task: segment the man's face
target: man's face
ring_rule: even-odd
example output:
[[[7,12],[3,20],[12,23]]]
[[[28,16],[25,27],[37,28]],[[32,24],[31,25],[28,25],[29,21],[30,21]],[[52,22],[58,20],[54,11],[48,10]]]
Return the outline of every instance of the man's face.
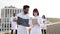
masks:
[[[27,8],[23,10],[25,11],[23,12],[28,13],[29,9],[30,8]]]

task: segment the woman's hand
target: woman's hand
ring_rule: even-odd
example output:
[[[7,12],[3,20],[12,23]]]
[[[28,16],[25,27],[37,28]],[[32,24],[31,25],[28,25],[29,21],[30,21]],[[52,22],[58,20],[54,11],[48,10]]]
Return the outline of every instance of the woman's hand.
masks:
[[[37,22],[36,25],[40,26]]]

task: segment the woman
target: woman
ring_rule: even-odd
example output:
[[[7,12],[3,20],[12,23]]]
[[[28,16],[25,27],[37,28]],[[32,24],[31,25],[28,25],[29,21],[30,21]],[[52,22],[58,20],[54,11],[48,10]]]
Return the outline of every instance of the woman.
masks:
[[[31,19],[30,19],[29,23],[32,28],[31,27],[31,31],[30,34],[42,34],[41,29],[40,25],[41,26],[40,24],[42,24],[42,20],[39,16],[38,8],[37,10],[36,7],[33,11],[33,16],[35,16]],[[36,23],[33,25],[32,21],[33,23],[32,19],[37,19],[37,23]]]
[[[42,34],[46,34],[46,28],[47,30],[46,25],[47,21],[45,15],[43,15],[42,18],[43,22],[42,33]]]

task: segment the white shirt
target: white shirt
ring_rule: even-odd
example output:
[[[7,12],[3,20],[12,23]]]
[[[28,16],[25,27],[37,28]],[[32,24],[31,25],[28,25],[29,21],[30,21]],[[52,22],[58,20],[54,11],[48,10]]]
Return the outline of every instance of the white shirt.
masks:
[[[35,17],[34,15],[33,19],[38,19],[38,24],[40,25],[40,29],[42,26],[41,26],[43,22],[42,23],[42,18],[41,18],[38,16]],[[30,27],[31,26],[33,26],[32,21],[33,20],[29,20]]]
[[[35,17],[35,16],[31,19],[37,19],[38,23],[40,26],[36,25],[34,25],[32,24],[32,20],[30,19],[29,23],[32,28],[31,27],[31,31],[30,34],[42,34],[41,29],[42,19],[38,16]]]
[[[17,13],[17,17],[20,17],[24,19],[29,19],[29,14],[25,14],[22,12],[18,14]]]
[[[11,29],[17,29],[17,22],[13,21],[14,19],[18,20],[17,19],[16,15],[14,18],[12,15],[11,20]]]
[[[27,30],[25,26],[19,25],[18,24],[18,28],[17,31],[18,29],[17,34],[27,34]],[[17,15],[17,19],[19,17],[23,19],[29,19],[29,14],[25,14],[22,12],[18,14]]]
[[[46,19],[42,19],[43,22],[44,20],[42,29],[47,29],[46,22],[47,24],[47,20]]]

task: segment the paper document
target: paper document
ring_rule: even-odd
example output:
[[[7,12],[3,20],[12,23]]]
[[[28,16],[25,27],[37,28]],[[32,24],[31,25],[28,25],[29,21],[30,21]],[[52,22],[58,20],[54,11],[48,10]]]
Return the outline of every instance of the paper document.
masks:
[[[34,25],[38,23],[37,19],[32,19],[32,24]]]

